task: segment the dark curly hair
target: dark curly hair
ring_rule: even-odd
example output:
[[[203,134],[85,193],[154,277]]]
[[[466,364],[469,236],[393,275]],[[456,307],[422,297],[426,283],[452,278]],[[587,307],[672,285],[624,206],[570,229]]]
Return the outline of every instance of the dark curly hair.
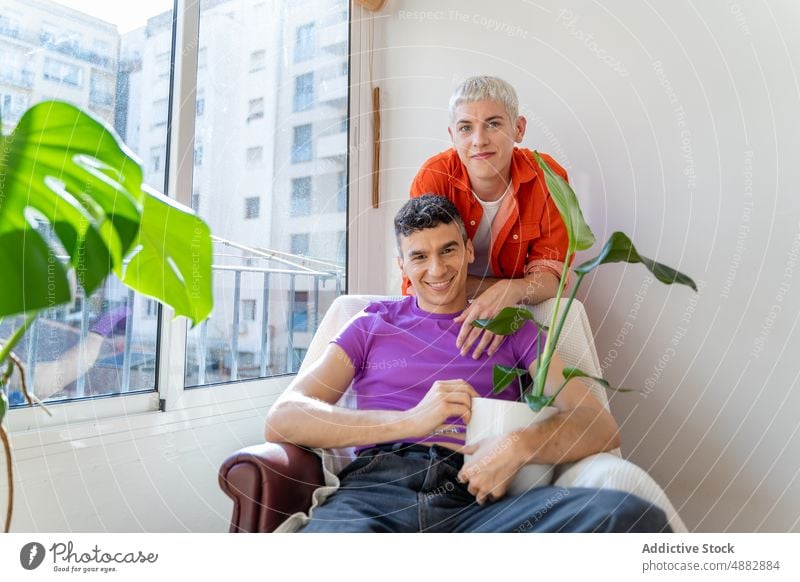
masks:
[[[436,227],[440,224],[448,224],[455,223],[459,229],[465,244],[468,239],[464,223],[455,205],[446,197],[431,193],[427,193],[419,197],[410,199],[400,210],[395,217],[394,222],[397,245],[400,249],[400,236],[408,236],[415,232]]]

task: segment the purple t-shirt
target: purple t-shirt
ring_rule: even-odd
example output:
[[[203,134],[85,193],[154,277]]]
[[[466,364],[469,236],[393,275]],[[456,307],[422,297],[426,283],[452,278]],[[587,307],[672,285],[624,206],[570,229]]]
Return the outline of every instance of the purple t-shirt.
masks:
[[[537,357],[537,341],[543,341],[535,324],[526,320],[515,333],[507,337],[496,353],[490,357],[484,353],[478,360],[473,360],[471,351],[467,356],[461,356],[455,342],[462,324],[452,321],[460,314],[435,314],[424,311],[417,306],[416,297],[410,296],[401,300],[373,302],[357,315],[332,341],[345,351],[355,368],[353,386],[358,410],[408,410],[417,405],[437,380],[464,379],[482,396],[511,400],[519,399],[519,388],[515,382],[499,395],[492,396],[493,368],[495,364],[527,368]],[[423,442],[427,441],[463,443],[463,439],[437,435],[418,439],[404,439],[404,442]],[[463,421],[452,418],[447,422],[463,426]]]

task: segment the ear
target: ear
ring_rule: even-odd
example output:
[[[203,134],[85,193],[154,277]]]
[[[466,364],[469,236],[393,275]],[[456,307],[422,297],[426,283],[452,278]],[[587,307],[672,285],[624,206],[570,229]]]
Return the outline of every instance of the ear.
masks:
[[[448,133],[450,137],[451,141],[451,143],[455,144],[454,139],[453,130],[451,126],[448,126]]]
[[[401,256],[399,255],[397,256],[396,257],[396,262],[398,267],[405,276],[404,266],[404,262]]]
[[[523,116],[519,116],[516,121],[515,126],[515,134],[514,139],[515,143],[521,143],[523,139],[526,130],[527,122],[526,118]]]
[[[467,263],[470,264],[475,261],[475,257],[474,246],[472,240],[468,238],[466,245],[466,249]]]

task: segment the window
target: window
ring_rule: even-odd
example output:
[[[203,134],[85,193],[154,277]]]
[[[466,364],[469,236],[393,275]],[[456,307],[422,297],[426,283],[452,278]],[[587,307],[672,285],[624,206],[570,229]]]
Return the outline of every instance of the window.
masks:
[[[345,231],[338,231],[337,236],[337,262],[341,265],[345,265],[346,261],[347,240]]]
[[[202,143],[196,142],[194,146],[194,151],[193,160],[194,166],[201,166],[203,162],[203,147]]]
[[[153,127],[159,127],[167,124],[168,116],[169,112],[168,107],[169,107],[168,98],[160,99],[153,102],[151,117]]]
[[[264,98],[258,98],[256,99],[251,99],[248,104],[248,114],[247,121],[249,122],[253,120],[260,119],[264,117]]]
[[[200,203],[200,195],[197,191],[192,193],[191,202],[191,206],[192,210],[196,213],[199,213]]]
[[[246,299],[241,301],[240,314],[240,319],[244,321],[256,321],[256,300]]]
[[[0,2],[0,103],[4,124],[15,120],[27,107],[50,98],[68,101],[102,119],[123,138],[127,147],[142,161],[145,182],[162,188],[166,163],[169,86],[155,89],[155,55],[144,50],[151,40],[137,35],[122,36],[104,18],[92,13],[88,2],[77,8],[61,9],[56,2]],[[156,301],[130,293],[113,275],[89,298],[79,289],[71,302],[42,312],[17,348],[28,366],[28,388],[42,400],[54,402],[141,392],[151,397],[155,390],[159,307]],[[148,28],[169,48],[173,39],[171,21],[161,26],[152,21]],[[153,8],[142,17],[155,17],[173,8],[173,0],[157,0],[147,4]],[[17,385],[12,386],[11,399],[15,407],[24,405]],[[0,322],[0,337],[6,337],[7,326],[18,325],[12,317]],[[15,47],[24,46],[27,52],[17,63]],[[43,228],[42,235],[51,239],[57,235]],[[171,66],[169,51],[166,55],[167,67]],[[10,5],[19,9],[19,15],[9,9]],[[19,41],[9,41],[13,31]]]
[[[320,316],[347,284],[343,265],[337,268],[337,232],[347,230],[345,212],[334,212],[338,204],[338,174],[347,170],[347,156],[318,158],[314,141],[321,130],[336,133],[347,114],[347,84],[340,83],[342,98],[320,105],[317,86],[322,78],[340,77],[347,68],[347,52],[320,51],[319,31],[337,23],[346,29],[348,17],[340,15],[347,2],[320,3],[321,12],[302,0],[274,0],[201,2],[198,46],[202,47],[198,67],[198,89],[205,88],[206,109],[195,117],[196,133],[203,138],[203,165],[194,169],[193,182],[202,194],[199,214],[211,222],[216,236],[234,244],[214,243],[214,311],[208,324],[191,329],[186,335],[185,386],[194,387],[295,372],[311,338],[294,325],[312,330],[316,315],[314,288],[318,290]],[[298,324],[290,323],[294,292],[306,292],[305,306],[297,312]],[[232,12],[236,26],[234,41],[218,32]],[[245,298],[257,300],[256,320],[245,321]],[[233,326],[234,305],[238,303],[243,332]],[[324,269],[313,259],[325,260]]]
[[[67,85],[78,87],[82,85],[82,71],[81,67],[62,61],[47,57],[44,62],[43,74],[44,79],[61,83]]]
[[[248,166],[253,166],[261,164],[263,159],[263,148],[264,147],[260,146],[253,147],[247,148],[246,153],[246,161]]]
[[[308,297],[309,295],[307,291],[296,291],[294,294],[294,298],[292,318],[292,329],[295,331],[308,331],[308,318],[309,312]]]
[[[314,76],[313,72],[309,72],[296,77],[295,82],[294,107],[295,112],[303,111],[311,108],[313,103],[313,90]]]
[[[311,161],[312,157],[312,128],[311,124],[294,127],[293,134],[292,157],[292,163],[298,163]]]
[[[312,22],[298,27],[296,31],[295,44],[295,49],[294,53],[295,57],[295,62],[300,62],[312,58],[314,51],[314,23]]]
[[[205,104],[205,99],[203,90],[198,90],[196,96],[196,116],[199,117],[204,114]]]
[[[259,217],[260,207],[260,197],[250,197],[245,199],[245,219],[254,219]]]
[[[292,192],[290,213],[294,216],[305,216],[311,214],[311,177],[296,178],[292,180]]]
[[[309,249],[309,233],[303,233],[301,234],[291,234],[291,254],[302,256],[308,255]]]
[[[252,72],[264,69],[266,62],[266,50],[262,49],[261,50],[253,51],[250,55],[250,71]]]
[[[163,164],[163,149],[159,146],[151,147],[150,161],[151,159],[150,168],[152,172],[160,172],[164,169]]]

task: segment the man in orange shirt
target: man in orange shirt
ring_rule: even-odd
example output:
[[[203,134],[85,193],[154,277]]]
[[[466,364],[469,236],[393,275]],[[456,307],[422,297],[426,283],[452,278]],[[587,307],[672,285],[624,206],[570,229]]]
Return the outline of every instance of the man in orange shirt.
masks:
[[[463,323],[456,344],[466,356],[474,344],[473,358],[478,359],[484,351],[493,354],[504,338],[471,326],[472,320],[492,317],[505,307],[522,303],[535,304],[555,296],[562,273],[568,244],[567,232],[560,214],[548,192],[543,172],[528,149],[514,147],[523,140],[527,120],[518,114],[518,99],[513,86],[498,78],[480,75],[468,79],[457,87],[450,99],[450,125],[448,130],[454,147],[425,161],[412,183],[411,198],[432,192],[447,197],[455,204],[466,226],[468,237],[473,241],[476,259],[469,269],[467,292],[473,303],[456,321]],[[567,179],[566,171],[547,155],[541,156],[557,174]],[[408,281],[404,280],[403,293],[415,293]]]

